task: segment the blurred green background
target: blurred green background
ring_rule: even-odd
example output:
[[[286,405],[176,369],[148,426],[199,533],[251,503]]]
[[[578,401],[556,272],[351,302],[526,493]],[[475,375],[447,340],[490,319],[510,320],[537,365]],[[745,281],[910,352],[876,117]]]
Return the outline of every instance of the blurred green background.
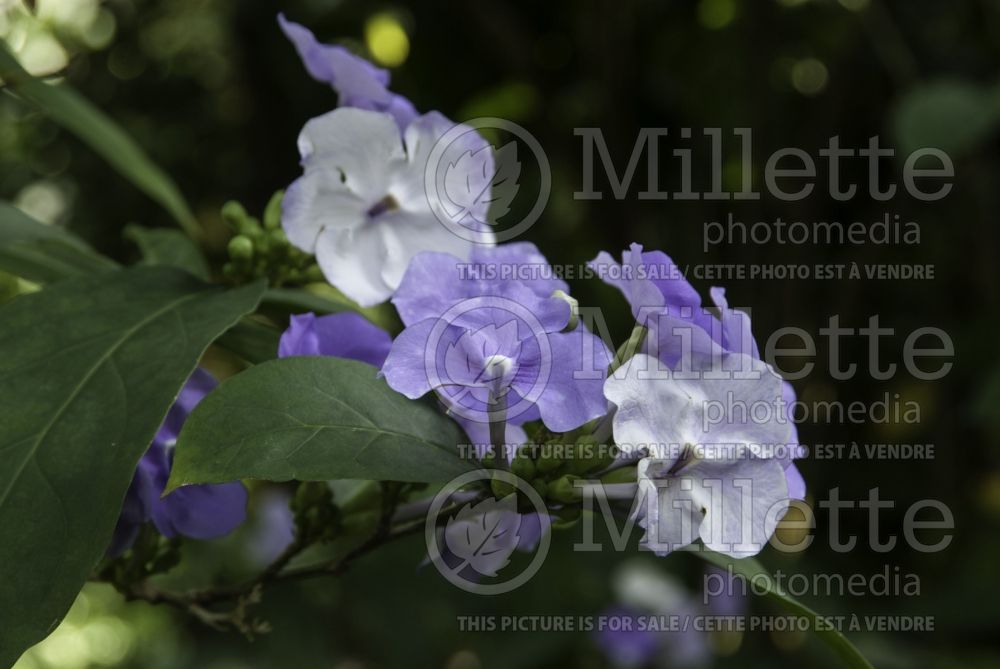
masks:
[[[935,616],[934,633],[851,635],[878,667],[1000,667],[1000,580],[995,576],[1000,547],[1000,358],[996,353],[1000,145],[994,130],[1000,120],[1000,1],[739,0],[425,1],[411,4],[355,1],[119,0],[37,0],[33,15],[17,0],[0,0],[0,34],[32,73],[68,81],[124,126],[177,181],[210,231],[208,253],[221,262],[229,234],[217,213],[224,202],[235,198],[255,212],[299,174],[295,137],[306,120],[335,106],[335,93],[310,79],[274,21],[278,11],[392,70],[394,90],[411,98],[420,110],[438,109],[455,120],[496,115],[526,126],[544,147],[553,170],[553,192],[543,219],[526,234],[555,263],[578,264],[604,248],[615,253],[633,240],[666,251],[677,263],[933,263],[934,281],[807,280],[726,282],[731,305],[751,305],[758,339],[785,325],[816,333],[834,313],[846,327],[862,327],[873,314],[902,334],[927,324],[945,329],[956,343],[955,367],[945,379],[928,384],[904,374],[882,383],[863,373],[846,382],[833,381],[824,365],[795,386],[801,398],[872,402],[888,394],[921,403],[921,424],[801,424],[803,443],[933,443],[934,461],[806,460],[800,465],[814,500],[838,486],[843,499],[862,500],[874,486],[896,506],[882,513],[883,533],[898,533],[906,509],[918,499],[939,498],[954,511],[958,531],[949,549],[925,555],[901,546],[885,555],[863,548],[838,556],[820,539],[802,556],[763,555],[768,566],[804,573],[877,573],[887,565],[921,578],[919,597],[803,598],[821,612]],[[597,614],[616,601],[610,583],[620,556],[572,553],[575,529],[557,533],[551,556],[529,585],[507,596],[482,598],[462,594],[430,569],[417,569],[425,551],[418,537],[366,558],[343,577],[268,590],[260,613],[274,631],[251,642],[207,629],[175,611],[122,602],[108,586],[89,586],[60,630],[23,660],[18,669],[82,669],[89,666],[238,668],[243,667],[602,667],[608,663],[588,634],[460,633],[456,616],[491,614]],[[753,128],[757,179],[767,155],[780,147],[797,146],[814,155],[835,134],[846,147],[861,147],[874,135],[903,152],[922,145],[945,148],[956,163],[955,189],[941,201],[925,204],[901,194],[887,203],[860,196],[845,204],[818,193],[800,202],[639,201],[636,185],[624,201],[579,202],[581,146],[574,127],[601,127],[617,165],[624,165],[641,127]],[[0,95],[0,195],[47,223],[69,227],[115,258],[134,261],[139,252],[121,234],[126,223],[170,226],[167,216],[75,139],[8,95]],[[920,223],[918,246],[720,245],[702,251],[702,223],[731,214],[739,220],[876,221],[887,213]],[[828,651],[800,635],[748,634],[738,644],[712,642],[718,667],[835,666]],[[205,583],[225,564],[239,562],[254,529],[219,543],[184,547],[192,565],[179,578]],[[601,304],[618,342],[630,329],[627,307],[614,291],[593,280],[570,282],[582,304]],[[694,557],[680,555],[654,563],[697,589],[701,569]],[[865,511],[842,513],[843,532],[868,536]],[[864,365],[868,345],[855,337],[844,348],[845,359]],[[903,336],[885,338],[883,361],[900,363]],[[866,183],[864,163],[845,166],[844,183]],[[724,145],[727,166],[739,159],[739,144]],[[898,175],[902,161],[886,160],[885,170]],[[673,130],[661,152],[680,142]],[[754,611],[771,612],[767,604],[751,602]]]

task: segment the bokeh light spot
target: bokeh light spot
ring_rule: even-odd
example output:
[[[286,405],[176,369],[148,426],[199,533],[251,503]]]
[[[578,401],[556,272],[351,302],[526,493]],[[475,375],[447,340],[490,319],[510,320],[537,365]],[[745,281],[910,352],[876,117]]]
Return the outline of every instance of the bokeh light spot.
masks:
[[[701,0],[698,5],[697,10],[699,22],[706,28],[715,30],[724,28],[730,24],[736,18],[736,4],[735,0]]]
[[[828,72],[826,66],[820,61],[814,58],[808,58],[796,61],[791,70],[791,82],[796,91],[806,96],[816,96],[824,90],[828,82]]]
[[[374,60],[380,64],[389,67],[397,67],[405,62],[409,54],[410,46],[409,37],[397,17],[389,13],[379,13],[370,17],[365,26],[365,39],[366,45]]]

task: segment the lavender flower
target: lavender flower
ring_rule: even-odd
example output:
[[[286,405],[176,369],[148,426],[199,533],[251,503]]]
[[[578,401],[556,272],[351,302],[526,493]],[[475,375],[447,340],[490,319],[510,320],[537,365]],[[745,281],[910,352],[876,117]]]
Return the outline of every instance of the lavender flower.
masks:
[[[603,614],[604,628],[595,631],[594,640],[614,666],[624,669],[643,666],[670,667],[698,667],[707,665],[711,655],[708,634],[697,630],[691,619],[701,613],[698,603],[677,579],[644,561],[631,559],[617,568],[612,579],[612,587],[619,603]],[[669,631],[658,628],[658,619],[663,616],[674,617],[679,620],[688,619],[683,631]]]
[[[543,296],[543,283],[496,277],[462,277],[460,260],[441,254],[425,254],[414,259],[394,302],[408,326],[395,341],[382,371],[390,386],[413,399],[435,390],[451,412],[483,425],[505,418],[519,423],[539,418],[551,429],[562,433],[606,413],[607,406],[600,391],[611,355],[601,340],[580,327],[564,332],[571,314],[568,304],[562,299]],[[534,247],[523,246],[519,249],[501,248],[497,255],[526,253],[541,258]]]
[[[361,361],[378,368],[382,366],[391,346],[391,336],[356,312],[343,312],[319,317],[312,313],[292,316],[289,327],[283,334],[279,342],[278,357],[303,356],[333,356]]]
[[[745,354],[760,360],[759,349],[753,337],[749,317],[746,313],[729,307],[723,287],[712,287],[710,293],[717,317],[702,305],[701,298],[684,276],[680,268],[665,254],[659,251],[644,252],[640,244],[633,243],[622,255],[622,263],[617,263],[607,252],[601,252],[589,265],[606,283],[619,289],[628,302],[635,317],[650,330],[643,349],[672,368],[680,366],[689,370],[717,368],[721,357],[728,353]],[[805,482],[793,462],[793,457],[799,457],[802,449],[788,449],[784,462],[790,499],[805,499]],[[793,385],[783,381],[782,397],[791,431],[790,443],[798,443],[798,435],[791,413],[796,397]]]
[[[788,505],[789,493],[781,453],[790,446],[791,428],[780,403],[782,394],[781,381],[766,364],[747,355],[726,353],[722,359],[724,369],[741,371],[728,375],[699,374],[694,376],[663,370],[656,359],[644,354],[637,355],[605,383],[605,396],[618,407],[613,422],[614,440],[623,448],[646,449],[651,455],[640,461],[637,472],[640,492],[639,524],[647,531],[643,542],[660,556],[700,539],[709,549],[739,558],[758,553],[773,534]]]
[[[282,30],[295,47],[309,74],[318,81],[329,84],[338,94],[340,107],[351,107],[388,113],[393,117],[402,131],[418,116],[410,100],[388,91],[389,73],[354,55],[342,47],[319,43],[311,31],[299,24],[287,20],[283,14],[278,14],[278,20]]]
[[[492,246],[473,246],[467,263],[445,253],[421,253],[413,258],[392,301],[405,325],[409,326],[426,319],[439,317],[460,302],[486,295],[501,296],[514,301],[524,301],[533,305],[535,316],[547,327],[563,329],[570,320],[570,309],[564,300],[550,299],[558,289],[568,294],[569,288],[565,282],[554,276],[551,266],[535,245],[527,242],[521,242]]]
[[[425,176],[431,154],[436,141],[457,126],[435,111],[413,119],[402,136],[390,115],[358,109],[340,108],[307,122],[298,140],[304,174],[290,186],[283,201],[282,225],[292,245],[313,254],[328,281],[361,306],[372,306],[389,298],[399,285],[411,259],[422,251],[442,251],[467,260],[475,244],[493,244],[493,233],[477,222],[486,221],[494,163],[489,144],[469,128],[442,153],[440,163],[450,165],[448,178],[461,179],[461,170],[469,180],[487,180],[484,186],[469,191],[464,197],[449,197],[449,206],[459,205],[462,220],[456,220],[437,192],[427,192]],[[469,234],[455,235],[446,223],[462,225]],[[469,154],[471,158],[459,162],[456,156]]]
[[[123,504],[123,508],[114,532],[108,555],[114,558],[127,550],[134,542],[142,524],[151,520],[162,535],[172,538],[179,535],[195,539],[211,539],[223,536],[242,524],[246,517],[247,490],[240,482],[211,485],[195,485],[181,487],[165,497],[161,497],[169,477],[173,455],[172,450],[183,425],[192,410],[216,385],[215,379],[206,371],[197,368],[184,386],[149,448],[140,461]]]

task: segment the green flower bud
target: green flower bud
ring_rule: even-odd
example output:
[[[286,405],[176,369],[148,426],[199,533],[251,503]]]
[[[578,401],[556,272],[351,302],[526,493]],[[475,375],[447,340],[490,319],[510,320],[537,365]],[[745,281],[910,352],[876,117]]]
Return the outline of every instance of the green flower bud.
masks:
[[[345,536],[369,536],[377,529],[380,518],[380,512],[376,510],[370,510],[353,513],[345,516],[341,519],[340,529]]]
[[[578,506],[567,506],[551,512],[554,517],[552,524],[553,529],[568,529],[576,525],[579,521],[582,515],[582,509]]]
[[[263,216],[263,223],[265,228],[271,230],[280,229],[281,211],[281,206],[284,194],[284,190],[279,190],[273,194],[265,208]]]
[[[616,370],[639,351],[647,335],[648,331],[646,327],[637,324],[634,328],[628,340],[620,346],[616,353],[610,368],[611,373]]]
[[[226,222],[235,227],[248,217],[248,215],[244,207],[238,201],[228,201],[223,206],[221,210],[221,215]]]
[[[550,482],[547,487],[547,498],[554,501],[564,503],[573,503],[579,501],[581,497],[581,489],[574,486],[573,482],[580,478],[577,476],[567,474],[554,481]]]
[[[287,247],[289,246],[289,241],[284,230],[280,228],[268,230],[268,235],[273,245]]]
[[[568,463],[567,469],[570,473],[583,474],[603,469],[610,465],[614,460],[611,450],[607,445],[600,443],[599,439],[592,434],[584,434],[577,439],[574,449],[574,457]]]
[[[518,453],[511,464],[511,472],[515,475],[529,482],[535,475],[536,469],[534,461],[531,459],[526,450],[518,451]]]
[[[600,481],[605,484],[628,483],[633,483],[637,481],[637,471],[635,466],[628,466],[613,470],[600,477]]]
[[[570,305],[571,311],[570,320],[562,332],[568,332],[574,330],[579,323],[579,305],[577,300],[561,290],[555,290],[552,295],[553,298],[558,298],[564,300]]]
[[[291,508],[294,514],[297,536],[306,544],[318,541],[326,541],[334,537],[340,528],[340,512],[333,502],[333,493],[327,482],[300,482],[291,503]]]
[[[247,236],[256,243],[263,237],[265,233],[258,220],[252,217],[247,217],[237,224],[236,228],[239,233]]]
[[[491,490],[497,499],[502,499],[517,492],[516,486],[508,482],[497,477],[491,478]]]
[[[559,448],[559,444],[546,444],[541,446],[537,457],[535,463],[537,473],[544,475],[552,474],[561,469],[564,464],[564,460],[560,457]]]
[[[230,240],[227,248],[229,256],[235,261],[248,261],[252,260],[254,253],[254,246],[252,242],[248,237],[241,235],[237,235]]]
[[[332,491],[326,482],[313,481],[311,482],[301,482],[298,486],[291,503],[293,511],[302,512],[321,504],[332,503],[333,496]]]
[[[270,237],[264,234],[262,234],[257,236],[253,237],[254,249],[260,256],[266,257],[270,255],[273,245]]]
[[[314,264],[310,266],[305,270],[304,279],[307,282],[321,282],[325,280],[325,278],[319,266]]]

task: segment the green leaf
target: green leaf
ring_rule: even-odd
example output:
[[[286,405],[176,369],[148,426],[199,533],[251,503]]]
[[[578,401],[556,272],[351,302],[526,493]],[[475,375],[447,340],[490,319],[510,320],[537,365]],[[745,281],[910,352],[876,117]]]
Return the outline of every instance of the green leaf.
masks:
[[[244,318],[216,340],[216,344],[252,364],[259,364],[276,358],[281,334],[279,330],[247,318]]]
[[[756,559],[751,558],[735,559],[703,548],[693,554],[725,571],[731,569],[733,574],[738,574],[755,585],[755,591],[763,588],[768,596],[789,612],[809,619],[815,634],[840,657],[846,666],[864,669],[874,669],[872,665],[848,639],[844,634],[829,625],[822,625],[824,617],[802,604],[780,589],[770,574]]]
[[[189,235],[196,238],[201,231],[191,211],[176,185],[114,121],[66,84],[50,85],[32,76],[23,69],[4,43],[0,39],[0,77],[6,87],[50,117],[53,121],[75,135],[105,159],[114,169],[166,209]]]
[[[342,312],[352,310],[348,305],[330,300],[301,289],[286,288],[267,289],[262,300],[262,304],[273,307],[286,313],[314,312],[319,315]]]
[[[166,268],[140,267],[58,284],[0,307],[0,446],[0,559],[5,575],[0,581],[0,667],[9,667],[26,648],[44,638],[60,621],[107,547],[135,468],[181,388],[210,342],[256,306],[264,287],[258,283],[231,291],[207,285],[182,272]]]
[[[125,227],[125,237],[136,243],[142,254],[144,263],[151,265],[163,265],[183,269],[196,277],[207,281],[210,277],[209,267],[198,245],[190,238],[178,230],[161,228],[148,228],[134,224]]]
[[[117,263],[96,253],[82,240],[61,228],[36,221],[20,210],[5,202],[0,202],[0,269],[36,283],[47,283],[74,276],[87,275],[117,269]]]
[[[908,153],[924,147],[938,148],[953,156],[969,152],[988,140],[1000,121],[1000,106],[996,105],[995,95],[990,89],[972,83],[954,79],[943,79],[917,85],[907,91],[896,106],[893,113],[893,129],[901,150]]]
[[[168,491],[185,484],[229,481],[244,478],[278,481],[353,478],[425,482],[446,481],[474,468],[472,462],[460,458],[456,446],[462,438],[458,425],[429,404],[407,400],[376,377],[376,369],[363,363],[332,357],[303,357],[279,359],[259,365],[230,378],[197,407],[185,424],[178,442]]]

